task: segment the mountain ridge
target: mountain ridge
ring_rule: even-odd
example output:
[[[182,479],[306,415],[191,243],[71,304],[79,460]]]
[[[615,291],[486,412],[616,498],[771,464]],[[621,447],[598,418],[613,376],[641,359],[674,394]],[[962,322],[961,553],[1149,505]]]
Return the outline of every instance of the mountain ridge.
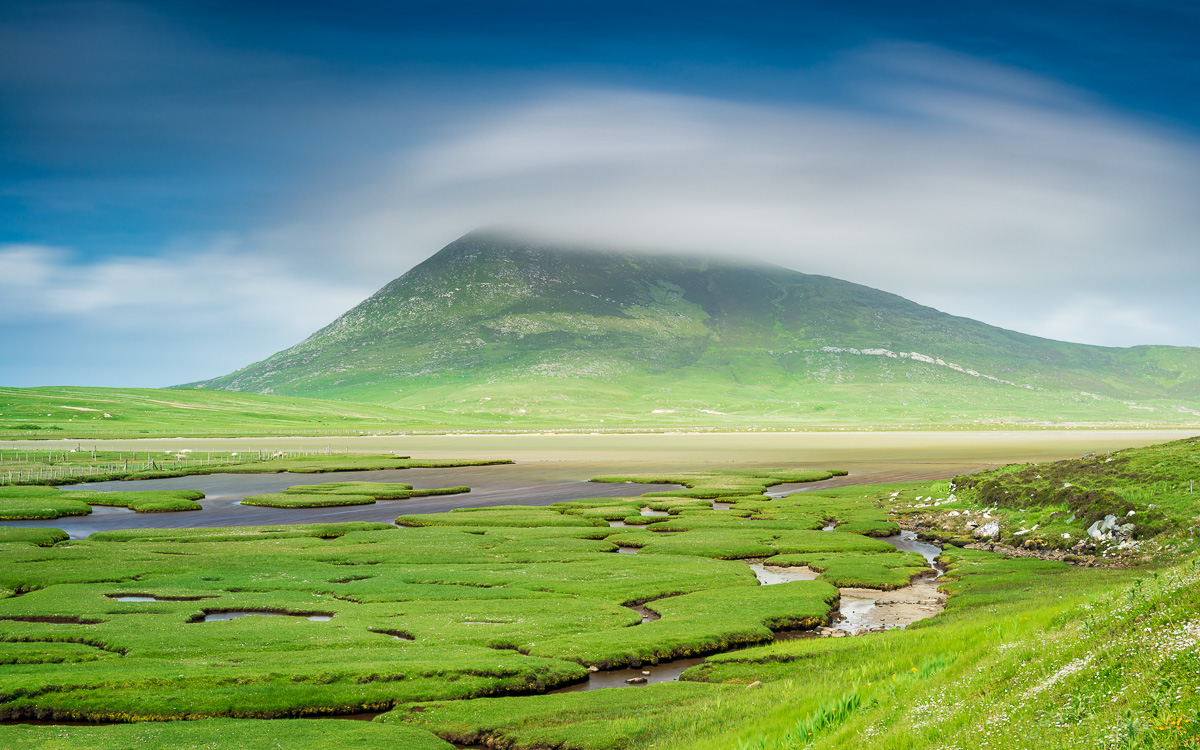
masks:
[[[1200,407],[1200,348],[1152,346],[1120,348],[1058,342],[954,316],[883,291],[826,276],[811,275],[768,264],[725,259],[557,247],[490,232],[473,232],[450,244],[297,345],[222,377],[182,386],[364,401],[523,421],[672,421],[687,413],[702,421],[726,421],[715,417],[808,421],[816,414],[839,421],[969,423],[988,419],[1057,422],[1084,420],[1136,422],[1146,409],[1169,421],[1194,421]]]

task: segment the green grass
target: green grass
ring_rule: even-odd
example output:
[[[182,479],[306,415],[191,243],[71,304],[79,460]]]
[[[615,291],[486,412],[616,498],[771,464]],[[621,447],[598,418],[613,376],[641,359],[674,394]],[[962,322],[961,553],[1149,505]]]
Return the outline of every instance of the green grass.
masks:
[[[392,528],[386,524],[362,522],[350,523],[281,525],[277,526],[249,526],[222,528],[134,529],[97,532],[88,537],[90,541],[120,542],[155,541],[159,542],[222,541],[238,541],[308,537],[331,539],[358,531],[372,531]]]
[[[725,559],[766,557],[779,554],[810,552],[828,552],[832,553],[861,552],[895,553],[894,549],[885,543],[858,535],[833,532],[800,531],[777,528],[760,528],[767,524],[744,520],[741,528],[696,529],[692,531],[654,536],[641,548],[643,554],[696,555]],[[648,528],[652,531],[668,524],[653,524]]]
[[[305,451],[208,452],[193,454],[191,450],[156,452],[141,451],[47,450],[0,450],[0,485],[39,486],[131,479],[161,478],[219,473],[319,473],[367,470],[399,470],[413,468],[444,468],[509,464],[508,459],[413,459],[407,456],[371,454],[330,454],[327,450]]]
[[[519,750],[661,748],[864,748],[1187,747],[1200,740],[1200,624],[1200,566],[1188,559],[1168,567],[1090,568],[953,547],[944,550],[946,611],[901,630],[837,639],[771,640],[773,631],[827,622],[840,584],[893,588],[921,569],[918,559],[879,540],[890,510],[947,498],[948,484],[932,482],[843,488],[780,498],[741,494],[729,511],[714,511],[706,500],[672,497],[582,500],[541,507],[511,506],[402,517],[410,525],[352,524],[102,532],[77,542],[53,530],[0,531],[0,716],[133,721],[227,717],[212,727],[243,731],[247,747],[266,747],[276,737],[251,720],[391,710],[376,724],[325,729],[313,741],[387,746],[434,742],[433,737]],[[63,742],[63,747],[200,743],[200,721],[121,727],[0,727],[0,743]],[[548,689],[584,679],[587,665],[613,667],[714,653],[679,682],[646,688],[540,695]],[[761,587],[740,557],[751,550],[771,564],[808,564],[825,579]],[[610,528],[605,515],[651,504],[672,512],[642,527]],[[282,616],[203,622],[205,612],[274,612]],[[352,497],[361,483],[333,483],[317,496]],[[643,624],[637,602],[662,617]],[[812,529],[830,518],[840,522],[837,532]],[[641,548],[638,555],[615,554],[617,543]],[[120,596],[157,597],[159,601],[120,602]],[[404,485],[388,485],[380,493],[404,494]],[[765,471],[740,478],[761,485]],[[408,727],[417,735],[382,734]],[[1163,561],[1180,553],[1164,545]]]
[[[201,510],[202,506],[194,501],[205,497],[201,491],[188,490],[130,491],[123,492],[63,491],[54,488],[33,486],[0,487],[0,520],[52,519],[67,516],[85,515],[91,513],[91,506],[125,507],[138,512],[147,513]]]
[[[377,499],[404,499],[412,496],[411,492],[413,488],[412,484],[352,481],[354,482],[327,482],[316,485],[306,485],[288,488],[285,492],[292,493],[301,493],[347,495],[364,495]]]
[[[362,505],[375,503],[375,498],[368,495],[356,495],[325,493],[300,493],[283,492],[248,496],[240,501],[242,505],[274,507],[279,508],[307,508]]]
[[[724,681],[772,680],[784,693],[804,684],[810,692],[761,715],[756,728],[747,726],[695,743],[695,747],[789,748],[806,727],[820,726],[801,743],[814,747],[949,748],[1102,747],[1170,748],[1190,746],[1198,740],[1195,657],[1194,609],[1200,586],[1192,563],[1154,574],[1073,570],[1034,560],[1004,560],[985,552],[949,552],[956,578],[947,614],[908,632],[837,641],[818,654],[809,643],[796,642],[715,658],[703,677]],[[832,701],[854,693],[857,707],[820,723]],[[833,669],[834,661],[853,668]],[[980,650],[981,640],[995,645]]]
[[[410,527],[431,526],[458,526],[523,527],[532,528],[553,526],[578,527],[607,526],[599,519],[591,519],[558,513],[554,510],[538,506],[498,506],[483,508],[457,509],[443,514],[426,514],[402,515],[395,520],[397,524]]]
[[[821,528],[828,523],[835,523],[838,531],[880,537],[899,534],[899,527],[891,517],[891,505],[880,501],[897,485],[872,485],[866,488],[859,486],[818,490],[793,494],[769,504],[753,498],[737,499],[735,507],[740,510],[752,510],[755,516],[762,519],[772,519],[782,514],[792,521],[802,520],[809,524],[808,528]]]
[[[553,637],[539,641],[527,651],[534,655],[550,655],[605,669],[712,653],[739,646],[770,641],[774,630],[809,628],[829,622],[831,610],[839,595],[833,586],[815,581],[803,581],[786,585],[725,588],[680,595],[649,602],[646,607],[661,615],[661,619],[634,627],[608,630],[582,638],[575,635]]]
[[[388,724],[360,721],[260,720],[209,719],[197,721],[132,724],[94,727],[78,726],[0,726],[0,744],[8,748],[34,750],[65,750],[77,748],[130,748],[139,747],[211,749],[280,747],[283,741],[290,747],[301,747],[313,750],[340,750],[346,747],[388,747],[409,750],[451,750],[452,745],[423,730],[403,724]]]
[[[90,505],[124,507],[141,513],[201,510],[200,504],[193,501],[204,498],[203,492],[195,490],[158,490],[154,491],[117,491],[111,492],[71,491],[71,495]]]
[[[63,531],[58,529],[31,527],[6,527],[0,526],[0,543],[7,543],[14,542],[35,544],[41,546],[52,546],[56,543],[67,540],[69,536]]]
[[[618,556],[607,523],[552,508],[508,506],[408,517],[410,528],[365,523],[211,529],[154,529],[99,532],[84,540],[37,547],[60,537],[28,534],[0,547],[0,589],[22,595],[0,600],[0,639],[16,645],[9,670],[0,675],[0,715],[129,720],[183,718],[170,694],[187,692],[187,717],[283,717],[379,709],[406,702],[533,692],[584,678],[583,664],[610,666],[712,652],[771,639],[771,631],[827,622],[837,591],[822,581],[761,588],[746,565],[693,554]],[[351,482],[299,488],[276,496],[305,502],[367,499],[411,494],[409,486]],[[868,537],[800,531],[822,541],[821,549],[881,545]],[[641,532],[656,542],[711,533],[718,545],[725,528],[672,533]],[[203,622],[206,612],[268,612],[283,616]],[[690,499],[639,499],[702,514],[716,514]],[[632,604],[646,601],[662,618],[644,625]],[[118,596],[156,597],[159,601],[118,602]],[[34,487],[33,494],[58,492]]]
[[[91,505],[75,497],[75,493],[63,492],[53,488],[41,487],[0,487],[0,520],[54,519],[66,516],[77,516],[91,513]]]
[[[763,750],[854,747],[915,750],[930,747],[969,748],[1188,747],[1200,740],[1196,711],[1200,708],[1194,625],[1200,585],[1193,563],[1157,573],[1074,568],[1041,560],[1013,559],[971,550],[946,552],[951,568],[946,585],[953,591],[946,613],[911,628],[855,638],[789,641],[715,656],[684,674],[688,681],[635,690],[427,703],[397,708],[384,718],[426,728],[456,741],[522,748],[566,746],[600,750],[639,747]]]
[[[662,683],[643,688],[580,692],[524,698],[503,697],[468,701],[440,702],[402,707],[382,717],[385,723],[429,727],[448,739],[465,744],[481,744],[488,740],[500,740],[512,747],[530,748],[561,747],[618,750],[627,748],[661,746],[665,737],[670,737],[729,698],[743,692],[741,688],[693,683]]]
[[[303,485],[291,487],[281,492],[248,496],[240,502],[244,505],[252,505],[287,508],[292,507],[327,507],[372,504],[379,500],[394,500],[465,493],[471,490],[466,486],[425,489],[415,489],[409,484],[362,482],[337,482],[312,485]]]
[[[1191,490],[1200,480],[1200,440],[1189,439],[1051,463],[1010,465],[944,482],[893,485],[872,490],[874,498],[929,538],[959,546],[990,541],[1025,552],[1048,551],[1081,559],[1137,561],[1167,555],[1186,554],[1200,550],[1197,495]],[[1089,536],[1089,527],[1111,515],[1118,527],[1117,535]],[[999,529],[992,537],[983,537],[981,528],[993,524]]]
[[[1086,538],[1084,529],[1111,514],[1120,519],[1120,524],[1133,523],[1132,538],[1145,539],[1167,532],[1194,532],[1197,501],[1194,486],[1200,479],[1200,449],[1196,437],[1158,445],[1033,466],[1011,466],[954,479],[953,491],[973,507],[997,507],[1006,515],[1047,529],[1038,535],[1049,546],[1067,548]],[[1017,529],[1009,528],[1008,540]],[[1072,534],[1068,541],[1061,534]]]
[[[645,493],[643,497],[660,498],[671,497],[694,498],[720,498],[761,494],[770,487],[786,483],[805,483],[819,481],[836,476],[843,476],[847,473],[841,470],[819,471],[810,470],[772,471],[737,470],[718,470],[649,475],[611,475],[592,477],[589,481],[603,483],[658,483],[683,485],[686,489]]]
[[[439,414],[422,414],[422,410],[386,407],[313,399],[210,391],[65,387],[0,388],[0,439],[82,439],[195,436],[354,435],[444,428],[449,424],[486,426],[477,420],[456,418],[451,422],[439,421]]]

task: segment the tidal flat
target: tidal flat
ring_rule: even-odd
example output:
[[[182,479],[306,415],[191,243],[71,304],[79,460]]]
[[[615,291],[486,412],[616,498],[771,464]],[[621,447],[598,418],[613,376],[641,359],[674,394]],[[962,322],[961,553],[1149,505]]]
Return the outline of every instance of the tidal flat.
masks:
[[[201,451],[320,450],[360,453],[398,453],[416,458],[485,459],[501,458],[550,464],[540,471],[545,479],[574,476],[573,467],[552,464],[609,465],[594,473],[646,472],[714,467],[745,468],[788,467],[822,469],[838,466],[855,474],[882,475],[886,472],[904,472],[916,475],[945,474],[1009,463],[1052,461],[1097,452],[1149,445],[1191,437],[1196,430],[1132,429],[1050,429],[1044,430],[995,430],[659,433],[599,434],[573,433],[470,434],[303,437],[203,438],[5,441],[0,448],[63,450],[79,447],[108,451],[173,451],[185,448]]]
[[[649,489],[586,483],[587,478],[603,474],[656,473],[702,469],[746,469],[776,467],[821,470],[838,467],[849,474],[809,485],[782,485],[769,490],[773,493],[885,482],[937,480],[1012,463],[1049,461],[1184,438],[1191,433],[1174,430],[1038,430],[1034,431],[977,431],[737,433],[549,434],[326,437],[28,441],[0,443],[4,449],[69,451],[74,448],[137,453],[193,450],[197,455],[209,452],[331,451],[337,453],[394,453],[420,459],[490,460],[511,458],[517,464],[461,467],[339,472],[335,475],[270,473],[199,475],[130,481],[91,482],[70,488],[103,491],[154,490],[202,490],[204,513],[137,515],[127,513],[83,516],[45,521],[10,521],[13,526],[52,526],[79,538],[96,531],[129,528],[173,528],[365,521],[389,522],[399,513],[443,512],[458,508],[513,504],[543,505],[579,497],[634,496]],[[281,492],[289,487],[333,481],[409,482],[421,488],[467,485],[471,493],[405,501],[403,512],[384,504],[344,507],[282,509],[241,505],[239,500],[249,495]]]

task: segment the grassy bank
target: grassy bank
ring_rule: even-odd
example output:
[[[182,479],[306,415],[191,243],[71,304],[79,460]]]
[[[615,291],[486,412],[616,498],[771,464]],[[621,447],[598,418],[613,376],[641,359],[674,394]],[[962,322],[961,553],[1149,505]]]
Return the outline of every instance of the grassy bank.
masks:
[[[439,468],[494,465],[512,463],[509,459],[413,459],[406,456],[371,454],[339,453],[313,450],[217,452],[194,453],[190,449],[163,451],[23,450],[0,450],[0,485],[62,485],[119,480],[147,479],[225,473],[323,473],[347,471],[396,470],[414,468]]]

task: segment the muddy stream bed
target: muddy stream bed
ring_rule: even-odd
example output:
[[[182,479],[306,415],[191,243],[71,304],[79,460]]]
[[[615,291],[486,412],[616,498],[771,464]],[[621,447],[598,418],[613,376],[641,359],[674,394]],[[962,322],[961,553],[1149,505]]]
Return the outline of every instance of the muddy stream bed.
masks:
[[[900,551],[919,552],[929,564],[929,571],[907,586],[890,591],[859,588],[839,588],[840,602],[829,627],[812,630],[779,631],[775,633],[775,642],[800,638],[845,637],[899,628],[934,615],[944,608],[946,596],[937,590],[937,580],[943,572],[934,561],[941,551],[940,547],[917,540],[912,531],[883,539]],[[705,661],[706,656],[671,660],[621,669],[592,671],[586,681],[547,692],[553,693],[574,692],[619,687],[641,686],[678,680],[684,671]],[[783,567],[766,565],[760,560],[746,560],[761,585],[776,585],[817,579],[820,573],[807,567]],[[648,603],[627,606],[642,615],[642,624],[659,619],[657,613],[646,607]],[[622,547],[618,552],[636,554],[637,549]],[[761,645],[756,644],[729,650],[734,651]],[[835,523],[825,528],[831,531]]]

